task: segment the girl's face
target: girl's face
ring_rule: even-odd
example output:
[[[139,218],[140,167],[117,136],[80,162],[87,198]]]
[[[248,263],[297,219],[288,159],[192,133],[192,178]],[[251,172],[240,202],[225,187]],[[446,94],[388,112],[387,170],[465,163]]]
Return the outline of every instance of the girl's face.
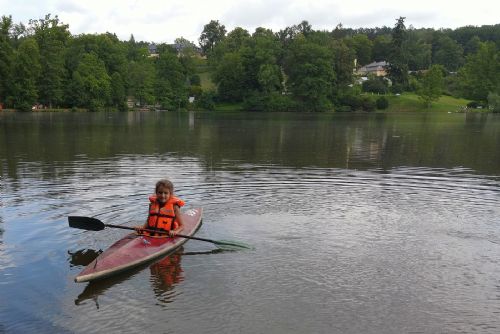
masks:
[[[157,199],[162,204],[167,202],[171,195],[171,193],[169,189],[163,186],[160,186],[157,191],[156,193]]]

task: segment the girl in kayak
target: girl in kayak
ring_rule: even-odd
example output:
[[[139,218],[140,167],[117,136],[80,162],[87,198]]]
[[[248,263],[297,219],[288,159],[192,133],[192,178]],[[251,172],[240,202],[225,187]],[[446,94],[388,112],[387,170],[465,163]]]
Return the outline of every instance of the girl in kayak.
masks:
[[[183,227],[182,219],[180,213],[180,207],[184,206],[185,202],[182,200],[174,196],[174,187],[172,182],[166,179],[162,179],[157,182],[155,188],[155,194],[149,197],[150,202],[148,218],[146,223],[142,228],[151,230],[168,231],[169,236],[173,237],[177,234],[182,231]],[[140,232],[145,234],[145,230]]]

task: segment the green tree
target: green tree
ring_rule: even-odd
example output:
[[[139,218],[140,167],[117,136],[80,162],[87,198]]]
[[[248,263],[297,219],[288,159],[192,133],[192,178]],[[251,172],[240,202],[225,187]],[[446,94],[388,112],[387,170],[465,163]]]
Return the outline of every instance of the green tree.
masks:
[[[373,40],[372,56],[375,61],[386,61],[390,58],[391,40],[389,36],[383,35],[379,35]]]
[[[175,39],[175,44],[178,51],[177,55],[181,64],[184,68],[184,70],[189,77],[195,74],[196,70],[195,58],[197,54],[197,52],[195,44],[188,40],[182,37]]]
[[[465,56],[476,53],[479,49],[481,41],[479,37],[476,35],[472,36],[467,42],[464,47],[464,54]]]
[[[297,30],[296,26],[293,26],[289,27],[284,28],[286,29],[281,30],[276,34],[284,50],[287,50],[292,41],[296,38],[299,33]],[[280,59],[281,62],[284,59]]]
[[[203,30],[200,36],[199,41],[200,46],[204,55],[209,55],[216,45],[224,39],[226,32],[225,26],[220,24],[218,20],[212,20],[207,24],[205,25]]]
[[[386,80],[385,81],[383,77],[373,77],[368,80],[363,82],[362,85],[362,90],[365,92],[370,92],[380,94],[386,94],[388,91],[388,86]]]
[[[414,29],[410,29],[412,30],[408,30],[407,37],[405,47],[408,57],[408,69],[412,71],[416,71],[421,70],[428,69],[431,64],[432,52],[432,48],[431,44],[425,42],[425,40],[421,39],[418,34]]]
[[[488,106],[490,110],[496,113],[499,113],[500,111],[500,94],[491,92],[488,95],[487,99],[488,101]]]
[[[245,89],[266,94],[272,91],[280,89],[282,78],[281,71],[277,63],[281,53],[281,45],[275,35],[269,30],[262,28],[257,28],[255,32],[252,34],[251,38],[247,39],[240,50],[245,71],[244,79],[244,85]],[[272,85],[269,80],[274,82]],[[265,86],[261,85],[266,82]],[[274,87],[273,90],[269,88]]]
[[[133,96],[140,106],[147,104],[153,104],[155,101],[155,91],[156,73],[154,63],[148,59],[141,59],[143,60],[130,62],[128,67],[127,78],[128,95]]]
[[[327,97],[331,94],[332,84],[335,78],[333,70],[333,60],[328,48],[324,46],[309,42],[303,37],[297,37],[291,44],[285,59],[285,72],[288,76],[287,83],[294,98],[299,104],[299,108],[306,111],[323,111],[327,110],[331,107],[331,103]]]
[[[119,72],[114,72],[111,77],[111,101],[112,105],[116,107],[121,111],[125,111],[127,107],[125,102],[127,97],[126,96],[126,92],[125,81],[122,76]]]
[[[129,62],[137,62],[142,60],[147,54],[148,53],[146,48],[142,45],[136,42],[133,34],[131,34],[131,35],[128,42],[126,42],[126,57]]]
[[[16,48],[18,47],[21,41],[24,37],[28,37],[27,34],[27,29],[25,25],[21,22],[17,24],[13,24],[11,29],[10,30],[11,40],[13,43],[13,47]]]
[[[446,70],[451,71],[457,71],[459,67],[463,66],[463,48],[455,41],[448,36],[443,34],[438,34],[436,39],[433,44],[433,64],[441,64]]]
[[[281,70],[278,64],[278,60],[281,56],[281,45],[278,39],[271,30],[259,27],[251,36],[243,28],[236,28],[228,34],[224,40],[216,46],[211,54],[212,65],[214,69],[214,78],[218,86],[219,97],[225,101],[239,102],[249,97],[254,100],[265,101],[267,95],[281,90],[282,76]]]
[[[66,49],[66,68],[69,73],[72,74],[85,54],[90,53],[94,53],[98,58],[104,62],[108,74],[112,74],[116,72],[120,74],[122,78],[126,75],[127,67],[127,60],[126,56],[127,52],[126,43],[120,42],[114,34],[107,33],[105,34],[84,34],[69,38]]]
[[[45,19],[34,20],[30,20],[29,25],[39,46],[40,54],[41,74],[38,81],[39,98],[40,102],[51,107],[60,105],[63,100],[64,85],[66,77],[65,60],[65,47],[70,35],[67,25],[61,23],[56,15],[53,19],[50,14],[46,14]]]
[[[308,21],[303,20],[300,24],[294,25],[287,27],[283,30],[280,30],[276,35],[281,43],[284,50],[287,50],[291,43],[299,36],[305,37],[306,38],[310,36],[314,31]],[[281,57],[280,62],[284,61]]]
[[[245,93],[245,89],[244,85],[245,79],[245,70],[242,59],[239,53],[232,52],[224,55],[223,59],[217,66],[214,79],[217,84],[218,93],[221,100],[231,102],[239,102],[243,100]]]
[[[102,108],[111,104],[111,79],[106,70],[104,62],[98,58],[96,54],[92,52],[84,55],[76,69],[73,73],[73,79],[71,82],[71,87],[74,92],[77,92],[74,97],[78,107],[85,107],[92,111],[102,110]]]
[[[224,50],[227,52],[235,52],[241,49],[248,41],[250,37],[250,35],[248,31],[240,27],[236,27],[235,29],[228,33],[226,37],[223,42],[224,46]]]
[[[31,110],[31,107],[36,103],[38,98],[37,85],[37,80],[39,76],[41,68],[40,63],[38,46],[35,40],[31,38],[28,38],[23,40],[20,44],[16,54],[13,70],[12,81],[12,94],[11,98],[14,107],[20,110],[27,111]]]
[[[167,50],[162,50],[155,64],[156,72],[156,80],[155,93],[157,102],[165,109],[176,109],[187,104],[188,84],[188,75],[180,60],[183,57],[178,57]]]
[[[350,48],[341,40],[335,40],[330,44],[331,52],[333,55],[333,69],[335,74],[334,87],[340,90],[344,88],[353,83],[353,73],[355,54],[354,50]]]
[[[91,50],[87,49],[87,52],[94,51],[99,59],[103,61],[106,68],[107,73],[109,74],[117,72],[123,76],[125,73],[127,68],[126,49],[124,43],[120,42],[116,35],[109,33],[102,34],[96,35],[97,43],[97,50]]]
[[[309,24],[309,22],[305,20],[304,19],[301,23],[296,26],[296,30],[300,33],[305,37],[308,37],[313,31],[311,24]]]
[[[279,66],[275,64],[264,64],[260,66],[260,68],[257,77],[260,86],[264,93],[270,93],[275,92],[280,90],[281,86],[281,72]]]
[[[10,35],[10,30],[12,27],[12,20],[11,16],[2,16],[0,23],[0,103],[5,103],[7,97],[10,93],[9,88],[9,82],[11,82],[12,69],[14,58],[14,52]]]
[[[463,96],[470,99],[486,102],[488,93],[493,92],[499,92],[500,88],[500,55],[494,42],[486,42],[481,44],[477,53],[468,56],[464,67],[459,70],[459,78],[461,79]]]
[[[404,23],[405,17],[400,17],[394,27],[392,33],[392,38],[389,59],[388,58],[389,63],[388,70],[389,74],[389,78],[392,80],[393,84],[398,86],[402,88],[406,88],[408,81],[408,69],[407,52],[405,49],[405,44],[407,36],[406,32],[406,28]]]
[[[192,42],[183,37],[178,37],[180,38],[176,38],[174,42],[176,46],[179,55],[191,56],[195,53],[196,45]]]
[[[250,35],[247,30],[238,27],[228,33],[226,37],[218,43],[210,53],[209,62],[212,67],[215,68],[217,67],[226,53],[240,53],[241,49],[247,44],[249,39],[250,39]]]
[[[444,69],[442,65],[432,65],[428,71],[424,74],[419,87],[417,91],[417,94],[427,107],[430,107],[433,101],[437,101],[441,96],[443,91],[444,83],[443,75]]]
[[[346,44],[355,51],[358,64],[363,65],[369,64],[373,60],[372,53],[373,43],[368,39],[367,35],[363,34],[358,34],[350,38],[346,39]]]

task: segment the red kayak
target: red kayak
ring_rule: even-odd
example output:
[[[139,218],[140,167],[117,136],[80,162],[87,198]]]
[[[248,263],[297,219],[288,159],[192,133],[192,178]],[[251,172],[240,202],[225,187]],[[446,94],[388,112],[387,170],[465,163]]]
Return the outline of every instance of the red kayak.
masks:
[[[75,277],[75,282],[85,282],[105,278],[166,255],[172,252],[186,242],[188,238],[176,237],[172,238],[168,237],[155,237],[140,235],[135,232],[127,235],[115,243],[95,259],[83,270]],[[201,225],[202,215],[202,208],[191,209],[181,213],[184,226],[182,232],[183,235],[192,236]]]

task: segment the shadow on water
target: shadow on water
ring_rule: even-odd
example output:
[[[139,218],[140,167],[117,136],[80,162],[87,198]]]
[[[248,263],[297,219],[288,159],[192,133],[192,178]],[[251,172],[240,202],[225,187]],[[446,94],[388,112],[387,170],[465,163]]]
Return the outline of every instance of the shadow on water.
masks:
[[[209,251],[184,252],[182,247],[175,252],[152,263],[150,262],[110,277],[88,283],[84,290],[78,296],[74,301],[75,305],[80,305],[87,300],[93,300],[98,310],[99,304],[98,297],[114,286],[128,280],[140,272],[149,267],[151,275],[150,281],[156,296],[162,299],[162,302],[168,302],[168,295],[165,299],[165,294],[172,290],[176,284],[183,281],[181,262],[182,256],[203,255],[207,255],[231,252],[236,250],[221,249],[217,248]],[[102,251],[98,251],[87,249],[83,249],[74,253],[68,252],[71,256],[70,261],[70,266],[85,266],[92,262]]]
[[[69,251],[68,251],[70,267],[81,266],[86,266],[90,263],[98,256],[103,252],[102,250],[98,250],[98,251],[91,249],[83,249],[77,251],[73,253]]]

